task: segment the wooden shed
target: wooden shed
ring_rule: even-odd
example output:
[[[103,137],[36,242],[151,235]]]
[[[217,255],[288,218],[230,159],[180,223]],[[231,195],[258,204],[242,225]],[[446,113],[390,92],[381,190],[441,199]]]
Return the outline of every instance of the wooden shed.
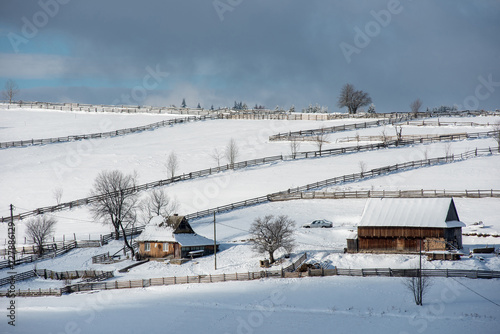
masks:
[[[146,226],[144,230],[136,239],[139,245],[139,258],[174,258],[176,259],[188,258],[193,255],[198,256],[202,256],[214,253],[214,241],[200,235],[196,234],[184,216],[173,215],[167,218],[166,220],[162,217],[154,217]]]
[[[462,248],[462,228],[465,224],[460,222],[453,198],[398,199],[394,198],[384,198],[382,199],[369,199],[365,207],[361,221],[358,226],[357,241],[357,250],[349,249],[355,245],[351,239],[347,251],[374,252],[418,252],[421,246],[423,251],[440,251]]]

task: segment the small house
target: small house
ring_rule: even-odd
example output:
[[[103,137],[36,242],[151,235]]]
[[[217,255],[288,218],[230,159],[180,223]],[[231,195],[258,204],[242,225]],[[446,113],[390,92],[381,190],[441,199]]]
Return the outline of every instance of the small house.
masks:
[[[452,249],[462,249],[462,228],[465,224],[460,222],[453,198],[421,198],[417,199],[383,198],[381,199],[369,199],[366,205],[357,230],[357,236],[348,240],[347,252],[417,252],[421,249],[423,251],[444,251]]]
[[[214,253],[214,240],[196,234],[185,217],[177,215],[173,215],[165,219],[162,217],[154,217],[146,226],[143,232],[135,239],[139,245],[139,258],[172,258],[177,259],[208,255]]]

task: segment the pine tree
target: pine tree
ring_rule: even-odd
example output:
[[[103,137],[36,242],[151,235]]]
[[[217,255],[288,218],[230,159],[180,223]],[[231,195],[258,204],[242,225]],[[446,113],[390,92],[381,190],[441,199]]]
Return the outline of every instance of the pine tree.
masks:
[[[187,104],[186,103],[185,98],[183,98],[181,105],[182,108],[186,108]]]
[[[200,103],[198,103],[197,108],[200,109],[201,109],[201,107]]]

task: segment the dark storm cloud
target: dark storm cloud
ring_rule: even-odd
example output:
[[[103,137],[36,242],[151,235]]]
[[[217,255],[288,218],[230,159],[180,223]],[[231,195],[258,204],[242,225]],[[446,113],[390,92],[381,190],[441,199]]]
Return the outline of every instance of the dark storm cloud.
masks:
[[[373,31],[366,46],[357,47],[355,37],[357,28],[366,34],[371,21],[377,23],[372,11],[380,13],[395,5],[394,0],[380,1],[219,0],[232,10],[218,13],[212,0],[174,1],[84,1],[72,0],[61,6],[36,38],[57,39],[64,43],[72,60],[65,62],[63,77],[75,81],[86,76],[107,82],[109,89],[90,93],[92,86],[76,95],[76,88],[66,89],[63,98],[82,98],[87,95],[101,103],[111,103],[117,96],[106,97],[110,91],[116,92],[116,87],[122,87],[125,93],[142,81],[148,67],[159,66],[170,75],[153,91],[149,92],[150,102],[178,104],[184,95],[194,104],[200,101],[204,104],[231,105],[234,100],[265,104],[269,107],[295,104],[302,107],[310,103],[319,103],[335,110],[336,97],[342,85],[348,81],[370,93],[379,111],[406,110],[413,99],[420,97],[426,106],[445,104],[463,104],[466,97],[474,96],[481,75],[485,80],[491,74],[494,82],[500,82],[500,44],[497,36],[500,26],[500,5],[495,1],[401,1],[385,26],[379,23],[379,31]],[[0,19],[5,30],[20,32],[23,17],[30,19],[41,8],[37,1],[2,1]],[[476,98],[482,108],[498,108],[500,104],[500,87],[495,87],[495,92],[485,99]],[[358,52],[346,58],[341,48],[341,42],[356,47]]]

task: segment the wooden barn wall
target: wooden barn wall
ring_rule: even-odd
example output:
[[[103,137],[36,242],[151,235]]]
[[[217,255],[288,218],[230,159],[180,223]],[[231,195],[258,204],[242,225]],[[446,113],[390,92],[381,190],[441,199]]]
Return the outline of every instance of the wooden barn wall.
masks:
[[[364,238],[360,237],[358,241],[359,245],[359,250],[365,251],[368,250],[380,251],[384,250],[393,251],[405,251],[418,252],[420,249],[419,243],[419,239],[391,238]],[[446,250],[446,245],[444,242],[444,238],[426,238],[422,246],[422,251],[437,251]]]
[[[358,236],[361,238],[395,238],[399,237],[406,238],[440,238],[444,237],[444,228],[426,228],[404,227],[358,227]]]

